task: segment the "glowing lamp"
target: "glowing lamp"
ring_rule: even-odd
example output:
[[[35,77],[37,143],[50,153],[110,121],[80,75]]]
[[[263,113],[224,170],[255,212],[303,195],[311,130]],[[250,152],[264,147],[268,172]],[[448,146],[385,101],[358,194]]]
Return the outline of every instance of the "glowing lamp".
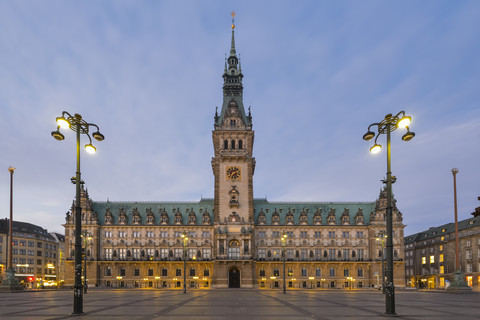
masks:
[[[399,121],[397,125],[400,128],[405,128],[410,125],[411,121],[411,117],[409,116],[406,116],[402,117]]]
[[[370,148],[370,152],[375,154],[380,152],[381,150],[381,145],[375,144],[374,146]]]
[[[61,127],[66,129],[71,127],[70,126],[70,125],[68,121],[62,116],[61,117],[57,117],[56,120],[57,124]]]
[[[86,145],[85,144],[85,148],[88,153],[92,153],[92,154],[96,152],[96,149],[91,143]]]

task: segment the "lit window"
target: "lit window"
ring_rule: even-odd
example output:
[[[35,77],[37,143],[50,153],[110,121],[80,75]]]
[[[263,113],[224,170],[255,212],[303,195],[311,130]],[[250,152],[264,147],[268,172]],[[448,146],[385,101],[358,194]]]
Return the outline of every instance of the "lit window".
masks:
[[[439,269],[439,273],[442,274],[444,274],[444,267],[442,264]]]
[[[445,246],[441,245],[439,247],[439,251],[443,251],[444,247]]]
[[[440,254],[439,257],[439,262],[444,262],[444,254]]]
[[[446,240],[445,239],[445,237],[443,236],[439,239],[442,241]]]
[[[435,261],[434,257],[432,254],[430,257],[430,263],[434,263]]]
[[[422,257],[422,264],[426,264],[426,257]]]

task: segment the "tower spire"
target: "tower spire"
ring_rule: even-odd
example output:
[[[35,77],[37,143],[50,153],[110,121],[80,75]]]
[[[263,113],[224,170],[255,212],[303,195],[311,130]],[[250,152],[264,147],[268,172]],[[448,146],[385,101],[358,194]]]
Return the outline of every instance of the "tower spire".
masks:
[[[232,18],[232,27],[231,25],[232,30],[231,47],[230,52],[230,56],[236,56],[235,44],[234,31],[235,27],[234,18],[236,14],[233,10],[231,14]]]

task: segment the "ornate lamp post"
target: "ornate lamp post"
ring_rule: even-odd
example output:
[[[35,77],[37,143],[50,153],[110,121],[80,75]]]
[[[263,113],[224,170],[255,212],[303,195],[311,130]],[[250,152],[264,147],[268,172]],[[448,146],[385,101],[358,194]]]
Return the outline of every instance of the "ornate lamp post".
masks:
[[[183,293],[186,294],[186,261],[187,257],[186,252],[186,248],[188,243],[189,237],[188,239],[187,235],[185,231],[181,234],[181,236],[183,239],[183,257],[184,263],[183,270],[184,278],[183,285],[184,289]]]
[[[387,177],[386,181],[387,187],[386,229],[387,233],[386,250],[386,257],[387,261],[385,290],[386,296],[386,314],[391,315],[395,315],[395,307],[393,267],[393,234],[392,211],[392,186],[391,163],[391,149],[390,138],[391,132],[395,131],[398,128],[406,128],[407,132],[402,136],[402,140],[409,141],[415,136],[415,133],[409,131],[409,125],[411,121],[411,116],[406,116],[404,110],[393,116],[390,114],[386,115],[384,119],[378,123],[373,123],[369,126],[366,134],[364,134],[363,139],[369,141],[376,136],[374,146],[369,149],[373,153],[378,153],[381,149],[381,145],[376,143],[378,138],[381,134],[387,134]],[[376,126],[378,130],[377,133],[370,131],[371,126]]]
[[[93,235],[89,232],[85,230],[82,231],[82,236],[84,243],[83,247],[84,249],[83,256],[84,254],[84,282],[83,280],[84,288],[84,293],[87,293],[87,249],[89,244],[90,246]]]
[[[89,133],[91,127],[95,127],[98,130],[92,133],[92,135],[97,141],[104,141],[104,136],[99,131],[99,127],[95,124],[86,122],[80,114],[71,115],[67,112],[63,111],[62,116],[55,118],[58,125],[57,130],[52,132],[51,134],[56,140],[60,141],[64,140],[64,136],[60,131],[60,127],[67,129],[70,129],[76,133],[76,176],[71,182],[75,181],[76,187],[75,226],[75,248],[74,252],[75,256],[75,273],[74,296],[74,305],[73,314],[83,314],[83,294],[81,277],[82,265],[81,246],[82,248],[81,233],[81,216],[80,193],[81,176],[80,167],[80,135],[85,134],[89,139],[90,143],[84,146],[89,153],[93,153],[97,150],[92,144],[92,140]]]
[[[283,267],[283,293],[286,294],[286,274],[285,270],[286,265],[285,260],[286,262],[285,251],[286,241],[288,237],[288,236],[284,231],[281,239],[282,243]]]

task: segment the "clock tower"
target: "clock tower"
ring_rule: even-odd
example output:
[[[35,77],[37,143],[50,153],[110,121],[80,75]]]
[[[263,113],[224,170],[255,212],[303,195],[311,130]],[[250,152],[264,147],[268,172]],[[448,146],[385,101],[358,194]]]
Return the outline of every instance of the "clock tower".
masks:
[[[250,108],[247,115],[243,103],[243,89],[242,80],[243,76],[239,59],[236,54],[234,32],[236,26],[232,22],[232,34],[230,54],[225,62],[223,92],[223,102],[220,115],[217,108],[214,120],[214,129],[212,134],[214,149],[214,156],[212,160],[212,167],[215,180],[214,203],[214,222],[217,228],[221,233],[240,234],[252,229],[254,221],[253,202],[253,177],[255,166],[255,160],[252,156],[254,137]]]

